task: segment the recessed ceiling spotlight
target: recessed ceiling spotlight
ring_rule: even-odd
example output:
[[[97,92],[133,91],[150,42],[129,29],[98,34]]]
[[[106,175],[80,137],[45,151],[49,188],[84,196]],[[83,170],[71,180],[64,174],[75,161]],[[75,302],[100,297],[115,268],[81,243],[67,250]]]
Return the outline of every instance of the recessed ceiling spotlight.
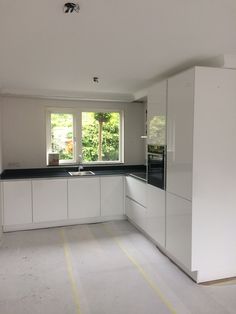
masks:
[[[95,83],[99,83],[99,78],[97,77],[93,77],[93,82]]]
[[[71,13],[76,12],[78,13],[80,9],[80,7],[78,3],[68,2],[64,4],[64,13]]]

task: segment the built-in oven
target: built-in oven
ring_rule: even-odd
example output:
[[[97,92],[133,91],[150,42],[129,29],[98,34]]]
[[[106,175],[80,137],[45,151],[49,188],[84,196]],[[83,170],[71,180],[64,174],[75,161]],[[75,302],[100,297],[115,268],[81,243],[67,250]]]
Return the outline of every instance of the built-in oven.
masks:
[[[166,146],[164,145],[148,145],[147,162],[147,180],[149,184],[153,185],[162,189],[165,190],[166,180]]]

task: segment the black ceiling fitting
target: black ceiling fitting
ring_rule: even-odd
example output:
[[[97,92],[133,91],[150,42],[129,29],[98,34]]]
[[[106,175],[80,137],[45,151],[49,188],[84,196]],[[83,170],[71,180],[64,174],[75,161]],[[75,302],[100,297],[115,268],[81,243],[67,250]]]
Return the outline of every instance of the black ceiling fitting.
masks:
[[[76,12],[78,13],[80,9],[80,7],[78,3],[77,3],[68,2],[64,4],[64,13],[71,13]]]

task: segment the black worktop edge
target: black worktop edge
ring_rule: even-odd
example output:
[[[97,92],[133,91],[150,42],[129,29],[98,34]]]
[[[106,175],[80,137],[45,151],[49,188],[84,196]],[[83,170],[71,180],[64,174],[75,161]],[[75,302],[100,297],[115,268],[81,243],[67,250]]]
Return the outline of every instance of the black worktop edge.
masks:
[[[57,167],[37,168],[15,169],[7,169],[3,171],[0,177],[1,180],[18,179],[27,179],[42,178],[65,177],[72,177],[68,173],[68,171],[77,171],[78,167],[70,167],[67,166],[63,167]],[[147,168],[143,165],[121,165],[117,166],[83,166],[83,170],[87,171],[89,170],[93,172],[98,175],[127,174],[137,172],[145,172]]]

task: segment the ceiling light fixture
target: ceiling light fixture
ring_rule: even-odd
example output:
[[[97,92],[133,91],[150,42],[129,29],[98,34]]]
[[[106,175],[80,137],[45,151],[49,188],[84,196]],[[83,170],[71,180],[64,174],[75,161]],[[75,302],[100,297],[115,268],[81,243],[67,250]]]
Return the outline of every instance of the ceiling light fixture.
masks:
[[[71,13],[76,12],[78,13],[80,9],[80,7],[78,3],[68,2],[64,4],[64,13]]]
[[[99,78],[97,77],[93,77],[93,82],[95,83],[99,83]]]

